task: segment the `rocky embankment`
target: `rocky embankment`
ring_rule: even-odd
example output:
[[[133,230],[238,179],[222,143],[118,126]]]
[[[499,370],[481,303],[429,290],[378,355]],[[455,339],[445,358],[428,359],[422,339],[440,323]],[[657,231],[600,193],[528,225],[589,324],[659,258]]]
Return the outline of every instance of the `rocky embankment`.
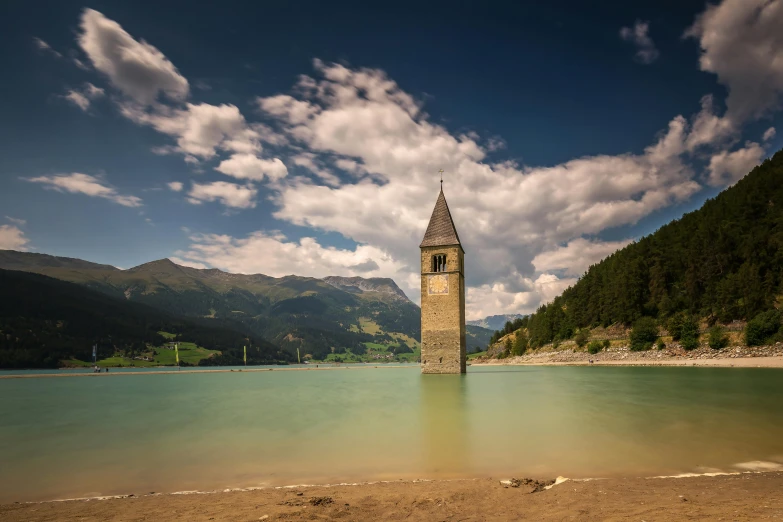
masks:
[[[614,344],[610,347],[595,354],[589,354],[586,349],[580,349],[574,345],[530,351],[526,355],[501,359],[484,357],[474,360],[472,364],[587,364],[591,361],[595,364],[661,364],[681,363],[686,364],[698,361],[756,358],[779,357],[783,358],[783,343],[767,346],[752,347],[742,346],[732,346],[719,350],[714,350],[705,345],[691,351],[687,351],[677,344],[671,344],[660,351],[654,347],[649,351],[632,352],[627,344]]]

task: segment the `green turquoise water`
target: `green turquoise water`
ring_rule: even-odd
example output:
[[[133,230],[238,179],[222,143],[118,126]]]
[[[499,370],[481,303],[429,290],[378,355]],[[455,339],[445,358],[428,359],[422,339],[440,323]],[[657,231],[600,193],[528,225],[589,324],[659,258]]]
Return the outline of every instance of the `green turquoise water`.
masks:
[[[643,476],[738,469],[757,466],[752,462],[783,463],[783,371],[771,369],[588,367],[473,367],[466,376],[421,375],[418,368],[351,368],[322,371],[284,371],[18,379],[0,379],[0,502],[122,494],[384,479],[483,476],[591,477],[617,475]]]

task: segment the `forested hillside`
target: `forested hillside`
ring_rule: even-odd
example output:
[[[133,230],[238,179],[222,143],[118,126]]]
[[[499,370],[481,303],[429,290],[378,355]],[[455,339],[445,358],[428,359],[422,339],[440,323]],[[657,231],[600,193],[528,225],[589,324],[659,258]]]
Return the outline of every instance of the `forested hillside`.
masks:
[[[295,361],[290,354],[254,335],[248,328],[237,322],[217,319],[186,319],[175,317],[145,305],[111,297],[82,286],[36,274],[0,269],[0,287],[2,294],[0,301],[0,368],[56,367],[64,360],[74,359],[92,361],[92,345],[98,344],[98,359],[111,357],[118,352],[129,353],[141,353],[149,346],[161,346],[168,340],[157,332],[170,332],[178,340],[190,342],[208,349],[223,352],[210,363],[237,364],[242,360],[242,347],[248,343],[254,347],[248,354],[248,363],[253,364]]]
[[[704,204],[702,208],[666,225],[653,234],[633,243],[590,268],[577,283],[548,305],[542,306],[525,322],[532,347],[572,337],[577,329],[616,323],[630,324],[645,315],[662,321],[680,312],[707,319],[710,323],[752,318],[762,312],[775,308],[783,279],[783,150],[758,167],[735,185]]]

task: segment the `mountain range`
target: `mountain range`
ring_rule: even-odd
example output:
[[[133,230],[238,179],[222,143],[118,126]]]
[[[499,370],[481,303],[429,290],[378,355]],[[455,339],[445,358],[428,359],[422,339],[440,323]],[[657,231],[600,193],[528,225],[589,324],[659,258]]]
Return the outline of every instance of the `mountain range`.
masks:
[[[488,329],[493,331],[502,330],[505,326],[507,322],[512,322],[516,319],[526,317],[526,315],[518,314],[504,314],[500,315],[491,315],[479,320],[467,321],[467,325],[472,325]]]
[[[31,272],[78,284],[114,298],[153,307],[175,317],[222,321],[238,325],[290,353],[310,354],[314,359],[323,359],[331,353],[349,351],[355,355],[365,354],[369,344],[416,352],[419,348],[420,330],[420,308],[408,299],[392,279],[329,276],[323,279],[297,276],[272,277],[261,274],[248,275],[227,273],[217,269],[199,269],[178,265],[167,259],[157,260],[125,270],[110,266],[77,259],[34,253],[0,250],[0,269]],[[468,326],[468,349],[487,346],[492,331],[477,326]]]
[[[143,304],[113,297],[80,285],[33,273],[0,269],[0,368],[57,367],[64,364],[71,365],[92,360],[93,345],[97,349],[96,358],[100,360],[112,357],[119,353],[131,357],[150,351],[149,347],[160,347],[171,341],[186,340],[199,347],[208,346],[212,356],[208,364],[240,364],[243,356],[243,345],[251,345],[247,360],[252,364],[293,362],[297,359],[293,355],[253,334],[250,329],[238,322],[229,320],[178,317]],[[174,363],[173,353],[169,363]]]

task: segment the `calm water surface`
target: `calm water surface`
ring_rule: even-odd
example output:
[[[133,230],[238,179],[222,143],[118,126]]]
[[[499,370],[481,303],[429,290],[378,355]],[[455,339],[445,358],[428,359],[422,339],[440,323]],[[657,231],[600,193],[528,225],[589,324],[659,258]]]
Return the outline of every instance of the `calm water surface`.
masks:
[[[734,470],[738,464],[754,461],[783,462],[783,371],[773,369],[545,367],[470,367],[468,376],[422,376],[417,365],[409,368],[351,368],[322,371],[285,371],[78,378],[0,379],[0,498],[2,502],[126,493],[138,494],[234,487],[407,478],[481,476],[563,476],[656,475],[716,469]]]

